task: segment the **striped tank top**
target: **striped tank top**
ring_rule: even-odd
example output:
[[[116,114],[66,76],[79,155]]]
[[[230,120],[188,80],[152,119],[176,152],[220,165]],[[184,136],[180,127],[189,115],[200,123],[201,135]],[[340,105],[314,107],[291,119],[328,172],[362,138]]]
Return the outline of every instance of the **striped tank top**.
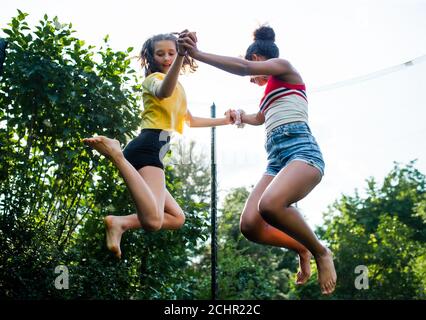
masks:
[[[264,95],[260,103],[260,110],[265,117],[266,132],[268,133],[275,128],[283,124],[298,121],[300,121],[308,123],[308,103],[306,93],[306,89],[304,84],[293,84],[287,83],[273,76],[270,76],[266,86]]]

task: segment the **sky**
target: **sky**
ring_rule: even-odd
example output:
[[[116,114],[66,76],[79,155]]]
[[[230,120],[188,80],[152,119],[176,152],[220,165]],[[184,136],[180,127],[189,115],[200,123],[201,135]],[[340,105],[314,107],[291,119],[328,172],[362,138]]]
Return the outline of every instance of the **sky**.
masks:
[[[426,54],[426,0],[309,0],[289,1],[285,0],[183,1],[164,0],[160,1],[68,1],[16,0],[2,3],[0,10],[0,28],[4,28],[19,9],[30,14],[27,20],[33,27],[46,12],[50,18],[57,16],[61,23],[72,23],[77,37],[93,45],[101,45],[103,37],[108,34],[110,45],[115,51],[135,47],[135,55],[146,39],[154,34],[178,31],[185,29],[197,32],[199,50],[229,56],[243,56],[252,39],[252,33],[260,24],[267,23],[274,28],[281,58],[288,59],[301,75],[306,85],[309,102],[309,124],[322,150],[326,164],[325,175],[320,183],[298,206],[312,227],[321,225],[323,211],[343,194],[353,195],[357,188],[362,196],[366,178],[373,177],[380,183],[393,167],[395,161],[404,164],[417,158],[416,168],[426,175],[426,63],[424,59],[409,67],[372,79],[329,90],[314,90],[329,84],[361,76],[404,63]],[[258,182],[266,168],[265,135],[264,126],[239,128],[230,126],[217,128],[217,163],[220,200],[233,188],[243,186],[250,187]],[[198,72],[179,77],[188,97],[188,107],[193,115],[210,117],[210,105],[215,102],[218,117],[229,108],[242,109],[249,113],[255,113],[265,88],[249,83],[249,78],[230,74],[199,62]],[[183,140],[196,140],[200,152],[204,152],[209,159],[210,128],[186,128]],[[134,61],[135,69],[142,71]]]

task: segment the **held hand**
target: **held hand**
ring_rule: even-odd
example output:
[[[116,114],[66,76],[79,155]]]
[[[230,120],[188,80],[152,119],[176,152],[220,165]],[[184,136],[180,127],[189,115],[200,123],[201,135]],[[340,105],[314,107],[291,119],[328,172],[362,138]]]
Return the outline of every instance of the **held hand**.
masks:
[[[187,54],[188,53],[186,49],[183,45],[183,43],[179,42],[179,40],[178,38],[177,45],[177,49],[178,55],[183,56]],[[187,34],[189,32],[188,29],[186,29],[178,33],[175,33],[179,35],[179,37],[183,34]]]
[[[224,115],[225,115],[225,123],[228,124],[233,124],[235,123],[235,119],[234,115],[235,111],[236,110],[230,109],[226,111]]]
[[[178,44],[178,48],[182,48],[183,47],[189,55],[193,57],[198,51],[197,45],[196,44],[197,40],[196,33],[194,32],[189,32],[185,30],[179,34],[179,37],[177,42]]]
[[[198,42],[196,34],[196,32],[188,32],[190,31],[186,29],[184,30],[183,31],[179,33],[179,38],[189,37],[194,43]]]
[[[238,115],[237,111],[233,109],[229,109],[231,110],[231,120],[232,118],[234,122],[232,123],[235,124],[236,124],[237,119]]]
[[[236,112],[235,110],[235,126],[236,124],[238,128],[242,128],[246,125],[245,124],[243,120],[243,115],[245,114],[244,110],[240,109],[239,108]]]
[[[187,55],[187,51],[186,49],[183,45],[178,42],[177,45],[177,52],[179,56],[183,56]]]

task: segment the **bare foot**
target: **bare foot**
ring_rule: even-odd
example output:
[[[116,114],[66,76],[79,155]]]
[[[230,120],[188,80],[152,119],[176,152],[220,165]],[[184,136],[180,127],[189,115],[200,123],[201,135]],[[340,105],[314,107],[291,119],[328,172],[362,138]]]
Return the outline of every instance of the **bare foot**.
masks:
[[[334,291],[336,283],[337,277],[334,266],[332,252],[327,248],[325,253],[315,257],[316,262],[318,271],[318,279],[321,289],[322,294],[330,295]]]
[[[104,218],[104,222],[106,229],[106,240],[107,248],[111,251],[120,259],[121,257],[121,252],[120,245],[121,237],[124,231],[122,227],[118,222],[118,217],[110,215]]]
[[[86,144],[93,148],[106,157],[112,159],[118,156],[122,155],[122,153],[119,141],[115,139],[111,139],[104,136],[95,136],[97,137],[87,138],[83,139],[82,141]]]
[[[298,285],[302,285],[306,283],[310,277],[311,276],[311,272],[310,261],[312,254],[308,251],[304,251],[306,252],[299,252],[299,270],[297,274],[296,284]]]

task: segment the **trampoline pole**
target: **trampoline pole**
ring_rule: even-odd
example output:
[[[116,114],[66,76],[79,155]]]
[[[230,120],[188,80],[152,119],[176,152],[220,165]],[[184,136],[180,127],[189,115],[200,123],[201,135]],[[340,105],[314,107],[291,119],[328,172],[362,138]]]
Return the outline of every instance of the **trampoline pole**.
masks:
[[[218,294],[217,271],[217,184],[216,179],[217,175],[216,168],[216,128],[212,126],[211,131],[211,296],[212,300],[216,300]],[[216,107],[214,102],[211,107],[211,117],[214,118],[216,117]]]

